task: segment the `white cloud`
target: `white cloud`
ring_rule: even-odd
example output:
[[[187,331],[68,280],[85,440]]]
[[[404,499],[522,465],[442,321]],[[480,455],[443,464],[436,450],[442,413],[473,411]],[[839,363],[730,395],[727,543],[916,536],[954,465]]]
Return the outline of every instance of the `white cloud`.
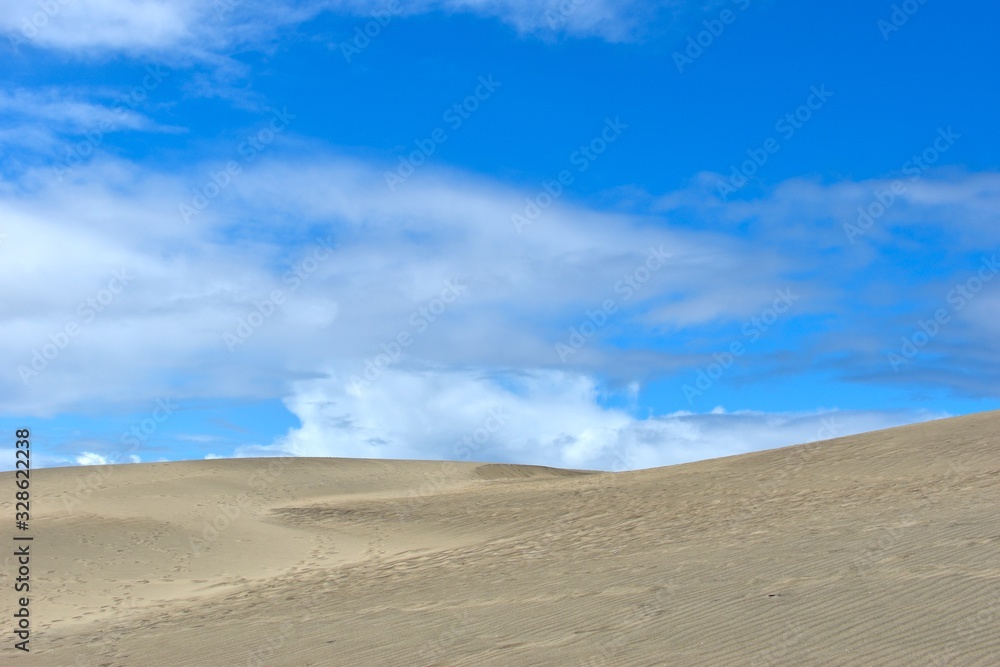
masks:
[[[634,36],[635,29],[641,25],[640,19],[652,16],[656,3],[642,3],[626,0],[615,2],[607,0],[419,0],[409,5],[402,3],[408,13],[426,12],[439,9],[451,12],[466,12],[499,19],[523,33],[565,33],[577,36],[596,36],[613,41],[624,41]]]
[[[562,366],[554,346],[607,298],[617,302],[616,320],[573,356],[572,363],[605,369],[611,357],[623,359],[597,340],[623,326],[684,326],[745,311],[771,298],[779,266],[718,235],[680,232],[565,204],[553,206],[530,230],[517,234],[509,216],[522,205],[523,193],[493,183],[429,171],[404,192],[388,198],[380,169],[369,165],[332,159],[310,163],[275,160],[247,169],[203,212],[186,225],[178,210],[212,167],[194,166],[189,174],[167,176],[148,172],[123,162],[99,161],[78,169],[71,180],[58,184],[31,173],[24,179],[36,186],[4,197],[0,205],[8,238],[0,248],[5,257],[0,276],[19,285],[8,306],[19,314],[0,330],[1,358],[10,368],[28,367],[36,353],[64,341],[68,323],[79,327],[78,335],[26,386],[10,375],[0,395],[6,410],[44,415],[94,399],[147,401],[177,394],[170,379],[175,369],[187,369],[178,383],[197,395],[271,396],[286,389],[293,374],[351,360],[361,372],[365,361],[404,332],[413,336],[408,360],[449,365],[536,367]],[[306,225],[326,227],[340,246],[297,286],[283,279],[289,266],[306,260],[319,247]],[[277,288],[288,298],[230,355],[223,340]],[[651,246],[675,255],[636,292],[615,292],[621,278],[647,263]],[[465,287],[456,302],[440,314],[420,315],[420,308],[433,307],[450,279]],[[231,225],[262,240],[223,242]],[[734,286],[726,275],[743,272],[747,278]],[[274,221],[257,227],[244,224],[248,218]],[[95,378],[99,386],[81,386],[78,377]],[[275,242],[269,231],[280,225],[283,233]],[[671,302],[650,310],[667,293]],[[115,273],[129,277],[123,287]]]
[[[1000,203],[1000,172],[971,173],[951,170],[926,170],[917,177],[899,174],[859,181],[844,180],[830,183],[804,178],[793,178],[779,183],[759,196],[724,203],[717,197],[715,186],[724,175],[705,172],[697,175],[691,188],[668,194],[658,199],[655,208],[662,213],[684,208],[696,210],[705,219],[730,227],[754,219],[778,241],[788,244],[799,243],[807,236],[823,248],[846,247],[861,260],[866,258],[865,247],[872,244],[892,244],[900,242],[896,231],[906,228],[937,227],[946,219],[954,249],[985,248],[1000,242],[1000,230],[994,222]],[[863,218],[858,208],[872,211],[875,217]],[[861,234],[848,234],[849,226],[861,227]]]
[[[71,91],[50,88],[42,90],[15,89],[9,92],[0,91],[0,112],[19,117],[43,121],[47,127],[76,131],[95,129],[104,124],[115,129],[147,130],[155,128],[155,124],[146,117],[134,111],[123,107],[111,107],[82,99]]]
[[[160,124],[137,110],[139,103],[134,96],[146,95],[160,80],[152,75],[146,75],[147,87],[139,86],[128,94],[115,96],[107,91],[51,87],[38,90],[17,88],[7,92],[0,91],[0,117],[6,127],[0,133],[0,144],[22,148],[55,161],[61,171],[69,171],[99,149],[104,143],[108,134],[128,131],[182,133],[184,128]],[[157,69],[157,76],[163,76],[162,70]]]
[[[689,380],[693,369],[711,361],[719,329],[758,314],[789,281],[803,296],[798,315],[851,312],[858,295],[825,274],[812,240],[788,229],[769,232],[798,205],[819,219],[849,182],[810,190],[796,201],[793,187],[758,202],[752,214],[764,230],[757,239],[673,227],[669,214],[658,220],[590,210],[564,198],[554,204],[530,227],[518,234],[509,220],[529,193],[488,180],[425,167],[389,197],[380,166],[329,156],[308,161],[283,157],[276,152],[247,167],[188,224],[178,210],[217,164],[195,164],[185,173],[158,174],[130,163],[98,158],[60,185],[36,171],[0,184],[0,217],[6,238],[0,248],[0,280],[6,288],[8,310],[0,318],[0,365],[13,371],[0,380],[0,410],[26,416],[146,405],[157,398],[283,398],[304,425],[280,442],[240,450],[239,455],[320,454],[454,458],[454,442],[481,427],[493,407],[512,415],[506,427],[478,450],[484,458],[606,469],[624,456],[628,467],[644,467],[809,440],[819,425],[819,415],[676,414],[639,420],[625,411],[601,406],[605,383],[623,387],[622,404],[637,404],[639,383],[652,378]],[[861,354],[888,328],[877,318],[851,324],[875,340],[857,340],[831,327],[810,332],[840,354]],[[564,364],[555,349],[608,298],[619,308]],[[615,287],[660,246],[673,256],[627,300]],[[795,373],[811,355],[784,338],[780,355],[755,357],[755,368]],[[965,332],[993,333],[989,310],[995,298],[985,292],[961,314]],[[915,413],[844,413],[848,432],[918,419]],[[328,235],[337,247],[293,287],[287,269],[315,256],[317,239]],[[365,388],[351,384],[403,335],[411,342]],[[223,337],[261,308],[267,311],[249,337],[229,352]],[[949,201],[939,224],[962,218],[966,205],[962,198],[938,191],[937,201]],[[55,354],[26,385],[16,373],[44,349]],[[976,350],[978,369],[998,363],[994,350]],[[448,280],[465,287],[451,304],[441,300]],[[133,277],[114,295],[109,288],[122,268]],[[273,309],[263,301],[281,289],[283,302]],[[973,353],[955,349],[954,368]],[[973,392],[976,379],[952,383]]]
[[[188,442],[192,442],[201,444],[205,444],[215,442],[221,439],[217,436],[213,436],[201,434],[179,434],[175,436],[177,440]],[[214,456],[213,454],[208,456]]]
[[[604,410],[596,406],[597,385],[591,378],[555,371],[526,372],[493,376],[480,371],[409,371],[389,369],[373,383],[355,386],[337,373],[332,378],[301,382],[285,405],[304,423],[275,445],[297,455],[329,455],[388,458],[427,458],[460,459],[475,452],[474,459],[529,461],[539,459],[569,461],[582,465],[597,457],[608,442],[607,438],[630,421],[625,413]]]
[[[99,454],[91,452],[80,452],[82,453],[75,458],[77,465],[108,465],[108,460],[103,456]]]
[[[739,454],[839,437],[950,416],[944,413],[921,410],[826,410],[797,413],[768,413],[749,411],[728,412],[718,409],[706,414],[683,412],[632,422],[620,437],[619,446],[623,452],[623,458],[629,468],[643,468]]]
[[[419,372],[387,370],[375,383],[357,388],[333,372],[330,378],[301,382],[285,404],[303,424],[275,442],[275,447],[294,455],[387,458],[421,458],[513,462],[573,468],[616,470],[654,467],[833,438],[943,416],[912,411],[823,411],[802,414],[728,413],[719,408],[708,414],[677,413],[637,420],[621,410],[602,407],[598,401],[599,389],[593,377],[556,371],[528,371],[512,374],[444,370]]]
[[[140,52],[172,47],[192,35],[192,23],[204,16],[204,11],[198,9],[201,4],[187,0],[49,0],[43,3],[32,0],[8,0],[0,11],[0,24],[16,43],[25,43],[70,50],[85,50],[112,48],[130,52]]]
[[[156,54],[182,60],[207,60],[224,67],[233,66],[216,55],[246,44],[264,45],[279,29],[308,21],[323,12],[350,14],[369,21],[373,12],[388,14],[393,4],[386,1],[335,0],[304,2],[265,3],[258,0],[221,0],[217,3],[181,0],[9,0],[0,7],[0,29],[16,47],[31,45],[90,55],[121,51],[133,55]],[[656,6],[630,0],[616,3],[609,0],[545,0],[541,3],[522,0],[419,0],[415,2],[400,1],[397,15],[413,15],[431,12],[466,13],[501,20],[523,33],[595,36],[613,41],[628,40],[653,12]]]
[[[207,12],[198,6],[209,6],[188,0],[50,0],[46,2],[31,0],[8,0],[0,11],[0,25],[16,45],[23,43],[68,50],[90,51],[110,48],[130,52],[145,52],[173,47],[191,37],[195,23],[204,18]]]
[[[0,363],[14,371],[0,381],[0,406],[13,413],[45,415],[102,401],[142,404],[163,396],[270,397],[290,394],[293,381],[332,366],[349,378],[405,333],[412,342],[393,368],[411,371],[429,368],[561,370],[625,383],[690,370],[711,361],[713,331],[756,315],[774,299],[774,289],[791,286],[801,295],[794,316],[850,310],[858,295],[826,277],[813,240],[786,228],[747,241],[716,232],[681,230],[668,223],[585,209],[567,199],[558,201],[519,235],[509,217],[523,206],[525,192],[466,175],[426,168],[388,197],[380,166],[341,159],[287,160],[276,155],[248,167],[189,224],[182,221],[178,208],[218,165],[193,165],[187,173],[159,174],[129,163],[98,159],[59,185],[39,171],[0,186],[0,215],[4,222],[0,278],[8,287],[8,313],[0,330]],[[277,288],[287,299],[230,355],[223,340]],[[619,310],[563,363],[555,350],[609,298]],[[316,250],[317,228],[328,231],[338,247],[294,288],[285,278],[289,265],[300,263]],[[661,247],[673,256],[627,299],[615,286],[646,262],[651,247]],[[79,334],[25,386],[16,370],[64,339],[67,323],[79,325]],[[419,312],[437,302],[449,279],[466,286],[461,295],[432,320]],[[752,213],[765,230],[785,215],[766,199]],[[868,350],[868,341],[825,334],[840,351]],[[116,295],[106,294],[121,269],[134,278]],[[622,335],[663,341],[655,347],[613,342]],[[985,318],[986,293],[962,316]],[[965,204],[957,199],[941,223],[962,218]],[[816,195],[803,197],[815,218],[824,216]],[[800,358],[787,352],[780,363],[790,371]],[[848,321],[877,334],[877,321]],[[684,343],[694,335],[708,338],[701,348]],[[99,311],[87,301],[113,296]],[[783,188],[777,198],[794,201]],[[241,238],[226,241],[237,227]],[[771,248],[786,243],[782,256]]]

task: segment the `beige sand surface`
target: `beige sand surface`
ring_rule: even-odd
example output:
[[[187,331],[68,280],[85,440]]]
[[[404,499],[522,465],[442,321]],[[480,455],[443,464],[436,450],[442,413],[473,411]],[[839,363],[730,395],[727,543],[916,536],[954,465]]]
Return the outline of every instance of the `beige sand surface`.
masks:
[[[1000,665],[1000,411],[680,466],[617,474],[586,474],[532,467],[463,463],[322,459],[247,459],[36,470],[32,478],[32,651],[28,656],[12,649],[13,549],[4,547],[0,601],[4,622],[0,664],[57,666],[594,665]],[[13,522],[13,474],[3,473],[0,516]]]

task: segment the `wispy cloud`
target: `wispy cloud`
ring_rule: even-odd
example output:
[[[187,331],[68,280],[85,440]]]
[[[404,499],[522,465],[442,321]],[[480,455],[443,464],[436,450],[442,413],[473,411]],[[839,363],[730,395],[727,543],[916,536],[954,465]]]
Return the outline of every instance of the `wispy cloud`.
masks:
[[[136,92],[117,97],[109,91],[49,87],[38,89],[15,88],[9,91],[0,91],[0,115],[6,127],[0,134],[0,145],[18,149],[27,157],[38,156],[56,159],[55,172],[62,174],[98,151],[109,134],[127,132],[182,133],[184,128],[159,123],[140,111],[140,102],[133,98]],[[156,87],[165,75],[161,68],[149,68],[145,75],[146,87],[140,86],[135,89],[147,95],[149,86]]]
[[[781,338],[785,351],[765,343],[736,378],[745,383],[815,364],[848,380],[880,384],[912,381],[891,374],[883,354],[942,298],[951,275],[904,274],[911,300],[887,312],[876,294],[858,293],[852,281],[837,282],[840,265],[819,262],[835,248],[855,275],[875,270],[878,256],[849,243],[839,228],[873,184],[788,182],[758,200],[720,204],[695,188],[670,195],[671,209],[645,217],[589,209],[564,198],[545,211],[528,233],[517,234],[508,219],[527,194],[516,187],[454,171],[426,168],[391,197],[385,197],[383,165],[327,155],[306,161],[275,152],[239,172],[213,205],[185,224],[178,208],[214,164],[192,165],[186,173],[161,173],[102,156],[64,184],[40,181],[30,173],[3,186],[3,282],[19,285],[0,333],[0,362],[10,371],[0,385],[4,411],[36,415],[134,404],[161,396],[283,398],[304,426],[268,448],[254,450],[401,456],[436,455],[497,405],[513,416],[489,455],[522,460],[544,450],[550,464],[603,467],[627,444],[644,466],[697,457],[676,433],[692,416],[636,418],[626,411],[603,407],[597,396],[611,387],[671,378],[680,387],[774,300],[774,289],[791,285],[801,297],[784,327],[811,317],[827,317],[831,326]],[[941,375],[934,368],[1000,362],[989,346],[962,351],[961,342],[996,334],[990,307],[997,297],[985,292],[933,341],[937,351],[920,359],[925,379],[972,394],[989,390],[985,381]],[[996,174],[929,177],[898,212],[898,223],[927,225],[919,198],[934,200],[938,225],[978,224],[975,213],[996,195]],[[620,307],[568,360],[560,359],[556,346],[610,298]],[[647,263],[651,247],[669,251],[669,259],[625,299],[626,279]],[[705,229],[679,228],[670,219],[680,200],[705,212]],[[99,301],[122,269],[134,276],[124,291]],[[230,353],[224,337],[243,322],[251,334]],[[755,234],[719,231],[742,217],[758,226]],[[759,441],[750,437],[711,452],[730,453]],[[462,286],[460,298],[441,300],[448,280]],[[825,231],[797,229],[807,219],[827,221]],[[884,415],[865,424],[903,423],[904,417]],[[321,239],[331,239],[329,256],[315,260]],[[380,367],[373,381],[366,378],[366,359]],[[42,368],[25,382],[18,368]],[[53,358],[42,351],[69,341]],[[793,428],[786,439],[805,437]]]
[[[40,4],[32,0],[9,0],[0,11],[0,27],[14,48],[37,47],[73,52],[90,57],[121,51],[132,55],[155,54],[171,60],[212,60],[238,46],[264,46],[279,29],[307,21],[326,11],[371,19],[374,14],[415,15],[431,12],[464,13],[497,19],[526,34],[564,34],[572,36],[594,36],[613,41],[627,40],[652,12],[651,5],[632,1],[615,3],[607,0],[547,0],[538,3],[519,0],[435,0],[364,2],[353,0],[327,0],[319,2],[264,3],[259,0],[222,0],[212,3],[181,0],[57,0]]]
[[[204,3],[197,3],[186,0],[171,1],[157,0],[54,0],[50,3],[37,3],[32,0],[10,0],[0,11],[0,24],[14,45],[29,45],[88,53],[108,49],[136,53],[168,49],[191,39],[196,25],[205,15]]]
[[[406,12],[415,13],[439,10],[450,12],[466,12],[499,19],[526,34],[562,33],[577,36],[595,36],[612,41],[623,41],[632,38],[642,19],[652,15],[657,3],[641,3],[628,0],[617,2],[606,0],[544,0],[540,1],[522,0],[419,0],[413,3],[402,3]]]

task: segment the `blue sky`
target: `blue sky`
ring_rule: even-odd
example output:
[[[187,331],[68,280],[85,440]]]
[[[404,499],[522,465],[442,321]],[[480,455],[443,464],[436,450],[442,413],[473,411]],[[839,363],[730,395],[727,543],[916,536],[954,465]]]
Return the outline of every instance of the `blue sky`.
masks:
[[[0,9],[0,267],[4,288],[0,425],[33,430],[35,466],[287,454],[508,461],[605,470],[640,468],[769,448],[997,407],[1000,205],[996,8],[986,2],[845,2],[834,6],[759,0],[648,3],[443,0],[348,2],[14,0]]]

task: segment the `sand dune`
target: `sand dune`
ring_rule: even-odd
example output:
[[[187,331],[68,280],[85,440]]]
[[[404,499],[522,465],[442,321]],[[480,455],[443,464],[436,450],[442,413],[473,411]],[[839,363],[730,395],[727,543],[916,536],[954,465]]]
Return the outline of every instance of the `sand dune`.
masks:
[[[1000,665],[1000,411],[787,448],[666,468],[615,474],[491,464],[327,459],[247,459],[40,470],[33,472],[32,651],[28,656],[4,646],[4,664],[55,666],[604,665]],[[13,558],[3,561],[3,617],[11,620]],[[4,493],[3,511],[13,519],[12,494]],[[12,473],[2,474],[5,488],[12,489]]]

